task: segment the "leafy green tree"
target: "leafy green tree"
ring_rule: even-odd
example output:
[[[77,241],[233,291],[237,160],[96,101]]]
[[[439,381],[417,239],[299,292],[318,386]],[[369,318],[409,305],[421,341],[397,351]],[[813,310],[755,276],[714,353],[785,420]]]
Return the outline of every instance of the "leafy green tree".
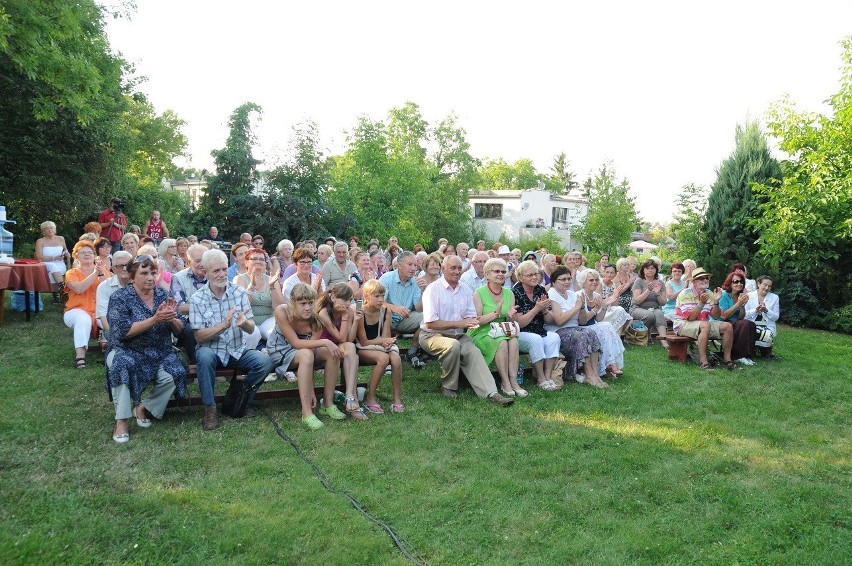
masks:
[[[683,186],[677,197],[677,209],[674,215],[674,222],[671,226],[671,234],[676,243],[679,259],[694,258],[699,257],[699,252],[706,238],[703,231],[708,199],[708,193],[704,186],[691,183]]]
[[[285,238],[296,241],[311,237],[323,237],[330,233],[326,226],[330,213],[326,202],[328,187],[328,165],[320,146],[319,135],[315,122],[307,121],[294,127],[294,135],[286,161],[266,174],[267,189],[262,196],[262,221],[256,227],[257,231],[276,241]]]
[[[781,170],[778,161],[771,156],[768,143],[756,120],[743,125],[737,125],[735,135],[735,148],[731,155],[723,161],[717,172],[717,179],[711,189],[702,233],[703,239],[700,244],[699,256],[704,267],[712,273],[726,274],[732,263],[742,262],[755,271],[759,266],[753,262],[758,249],[758,234],[750,221],[759,215],[759,200],[752,192],[751,185],[781,178]]]
[[[634,198],[629,196],[630,187],[627,179],[618,180],[616,173],[610,164],[603,164],[595,176],[588,178],[584,184],[584,190],[589,196],[589,206],[588,213],[577,232],[577,237],[583,242],[585,250],[595,253],[606,253],[615,254],[622,253],[631,240],[631,235],[639,221],[635,208]]]
[[[128,220],[142,222],[154,207],[161,209],[171,228],[179,228],[189,212],[187,203],[179,194],[161,190],[160,179],[171,171],[173,158],[183,152],[187,141],[180,130],[184,122],[171,111],[158,115],[142,94],[127,94],[135,81],[127,75],[131,69],[121,58],[112,54],[103,28],[104,9],[90,0],[68,3],[10,0],[0,4],[0,140],[0,199],[18,222],[18,241],[31,241],[39,236],[39,223],[48,219],[57,223],[58,233],[73,237],[108,204],[110,196],[118,195],[128,203]]]
[[[0,4],[0,158],[0,199],[7,207],[10,217],[18,221],[16,244],[32,241],[40,236],[39,224],[46,220],[55,221],[60,234],[75,236],[80,233],[85,222],[92,219],[108,200],[110,193],[122,187],[125,176],[116,149],[114,132],[119,129],[119,118],[124,101],[121,80],[126,63],[112,54],[103,30],[102,12],[92,0],[68,3],[21,0],[9,0]]]
[[[478,188],[492,190],[524,190],[536,187],[543,178],[536,170],[531,159],[523,158],[510,165],[501,158],[494,160],[487,160],[479,167],[479,183]]]
[[[112,53],[104,29],[103,10],[94,0],[80,0],[73,2],[57,2],[46,0],[4,0],[0,7],[0,74],[15,73],[32,81],[28,109],[38,120],[52,120],[60,117],[60,109],[84,125],[114,117],[116,109],[121,104],[122,78],[128,67],[126,62]]]
[[[248,219],[244,216],[246,210],[260,205],[260,200],[253,192],[259,179],[257,167],[260,162],[252,155],[252,146],[256,140],[252,131],[251,118],[262,113],[261,107],[249,101],[235,109],[229,120],[229,135],[224,148],[212,151],[216,172],[209,178],[207,190],[200,200],[196,224],[198,231],[204,234],[211,225],[217,226],[224,237],[233,238],[244,230],[243,225]]]
[[[753,230],[760,235],[760,253],[774,269],[794,267],[797,273],[789,275],[791,280],[805,279],[827,305],[842,305],[852,300],[852,220],[852,102],[852,36],[841,41],[843,68],[839,91],[827,100],[832,110],[828,115],[798,111],[794,103],[785,99],[774,105],[769,112],[768,130],[789,157],[782,162],[783,178],[780,182],[762,181],[753,188],[762,198],[760,213],[752,219]]]
[[[441,236],[454,240],[469,237],[471,223],[466,191],[476,177],[477,162],[470,154],[464,130],[458,126],[454,116],[449,116],[433,128],[422,117],[416,104],[408,102],[401,108],[390,110],[387,124],[362,116],[347,138],[347,148],[343,155],[332,158],[329,171],[330,187],[328,194],[329,207],[334,211],[330,224],[338,236],[357,234],[375,236],[383,240],[397,234],[404,246],[419,242],[425,245],[435,244]]]

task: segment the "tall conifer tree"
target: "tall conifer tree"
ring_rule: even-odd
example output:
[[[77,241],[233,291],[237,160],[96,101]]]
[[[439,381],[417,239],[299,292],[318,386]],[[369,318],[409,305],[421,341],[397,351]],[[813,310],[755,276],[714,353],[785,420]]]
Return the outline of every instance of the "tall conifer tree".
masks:
[[[757,268],[754,261],[758,249],[757,234],[749,221],[760,213],[758,197],[752,193],[751,184],[782,178],[779,162],[771,156],[767,141],[757,121],[751,121],[743,125],[737,125],[735,136],[736,146],[731,155],[724,160],[717,171],[717,179],[711,189],[699,247],[701,264],[709,271],[715,274],[717,283],[721,281],[732,263],[741,262],[747,265],[753,275]]]

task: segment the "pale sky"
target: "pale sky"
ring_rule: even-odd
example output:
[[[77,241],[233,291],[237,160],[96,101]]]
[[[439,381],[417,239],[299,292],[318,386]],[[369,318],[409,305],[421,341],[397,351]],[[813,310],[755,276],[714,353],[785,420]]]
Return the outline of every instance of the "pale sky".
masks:
[[[263,107],[256,156],[271,168],[291,137],[293,125],[309,117],[316,122],[328,155],[343,151],[346,133],[361,114],[384,120],[389,110],[412,100],[432,126],[452,112],[457,115],[476,158],[532,159],[540,172],[548,172],[554,156],[564,150],[580,182],[610,159],[619,175],[628,179],[641,216],[648,221],[670,221],[677,192],[686,183],[712,184],[717,166],[733,151],[735,126],[749,118],[763,119],[770,104],[788,93],[803,110],[825,110],[821,103],[840,88],[840,39],[852,33],[852,2],[831,1],[601,2],[409,2],[140,0],[132,19],[109,21],[108,31],[113,49],[123,54],[147,80],[140,88],[160,112],[170,108],[185,120],[192,167],[212,169],[211,150],[224,147],[229,116],[236,107],[251,100]]]

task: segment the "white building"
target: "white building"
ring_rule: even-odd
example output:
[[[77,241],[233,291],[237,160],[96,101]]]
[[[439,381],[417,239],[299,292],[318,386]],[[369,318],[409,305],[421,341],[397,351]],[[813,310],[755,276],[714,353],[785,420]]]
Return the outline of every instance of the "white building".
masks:
[[[472,191],[469,198],[473,218],[475,223],[484,227],[488,241],[498,241],[502,235],[514,240],[530,238],[540,235],[543,231],[552,228],[557,230],[567,250],[581,250],[582,243],[571,235],[588,213],[588,201],[577,194],[555,195],[541,188],[524,190],[488,190]]]
[[[192,205],[193,211],[198,209],[201,196],[206,192],[207,186],[207,182],[206,178],[197,178],[192,176],[188,178],[180,181],[169,181],[164,178],[163,183],[164,188],[180,191],[188,197]]]

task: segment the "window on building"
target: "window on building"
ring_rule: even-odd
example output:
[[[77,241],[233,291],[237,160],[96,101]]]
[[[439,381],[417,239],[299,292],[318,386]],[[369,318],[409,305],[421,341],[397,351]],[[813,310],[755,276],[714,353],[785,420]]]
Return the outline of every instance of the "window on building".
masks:
[[[567,223],[569,214],[568,208],[553,207],[552,211],[554,223]]]
[[[478,203],[474,203],[474,218],[485,219],[501,219],[503,206],[502,204]]]

